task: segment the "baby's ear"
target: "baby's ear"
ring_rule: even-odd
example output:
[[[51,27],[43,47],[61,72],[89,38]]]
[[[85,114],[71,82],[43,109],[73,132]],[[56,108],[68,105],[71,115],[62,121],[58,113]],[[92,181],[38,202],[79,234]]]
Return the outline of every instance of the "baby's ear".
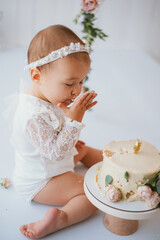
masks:
[[[40,83],[41,73],[39,69],[37,68],[33,68],[31,69],[30,70],[30,74],[31,78],[34,83]]]

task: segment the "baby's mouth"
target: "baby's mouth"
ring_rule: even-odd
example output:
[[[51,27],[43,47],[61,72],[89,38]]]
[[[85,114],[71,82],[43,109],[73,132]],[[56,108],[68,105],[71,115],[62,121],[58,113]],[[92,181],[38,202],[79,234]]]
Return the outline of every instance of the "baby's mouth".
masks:
[[[68,99],[63,102],[67,105],[71,105],[69,104],[73,103],[73,100],[69,99]]]

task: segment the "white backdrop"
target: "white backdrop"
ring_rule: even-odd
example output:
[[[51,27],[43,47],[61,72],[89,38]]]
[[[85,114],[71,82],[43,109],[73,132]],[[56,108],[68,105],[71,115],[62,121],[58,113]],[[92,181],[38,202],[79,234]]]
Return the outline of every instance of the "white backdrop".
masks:
[[[109,35],[109,37],[105,42],[103,41],[97,40],[94,47],[104,49],[143,49],[160,62],[160,0],[104,0],[96,15],[98,19],[96,23],[98,27],[103,29],[105,33]],[[81,26],[74,25],[73,20],[80,10],[81,6],[81,0],[6,0],[0,0],[0,9],[3,13],[3,17],[0,23],[0,41],[3,46],[28,46],[31,39],[38,31],[52,24],[61,24],[65,25],[73,30],[81,37]]]

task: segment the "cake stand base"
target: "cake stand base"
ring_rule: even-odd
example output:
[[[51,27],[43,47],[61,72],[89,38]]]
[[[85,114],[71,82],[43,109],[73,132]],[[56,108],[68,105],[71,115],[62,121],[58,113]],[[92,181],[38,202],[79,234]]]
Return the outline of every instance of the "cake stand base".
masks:
[[[116,217],[113,216],[106,213],[104,215],[104,224],[107,229],[111,232],[115,234],[125,236],[123,235],[128,235],[132,234],[137,231],[139,222],[137,221],[139,220],[129,220]]]

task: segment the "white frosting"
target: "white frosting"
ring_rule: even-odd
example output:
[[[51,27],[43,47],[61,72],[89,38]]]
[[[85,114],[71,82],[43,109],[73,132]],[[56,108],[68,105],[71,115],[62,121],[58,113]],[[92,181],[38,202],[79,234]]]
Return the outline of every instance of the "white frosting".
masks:
[[[149,176],[159,171],[160,171],[160,154],[156,148],[156,147],[146,141],[142,141],[142,144],[138,153],[134,153],[134,145],[136,144],[136,140],[131,140],[129,141],[113,141],[108,144],[104,147],[103,156],[103,161],[101,169],[99,174],[102,185],[105,186],[105,179],[106,175],[112,176],[113,180],[112,184],[121,190],[123,198],[128,198],[128,200],[137,200],[137,196],[135,196],[137,184],[144,183],[144,178]],[[105,152],[106,150],[112,152],[113,154],[112,156],[108,157]],[[129,177],[128,182],[124,176],[126,171],[129,173]]]

